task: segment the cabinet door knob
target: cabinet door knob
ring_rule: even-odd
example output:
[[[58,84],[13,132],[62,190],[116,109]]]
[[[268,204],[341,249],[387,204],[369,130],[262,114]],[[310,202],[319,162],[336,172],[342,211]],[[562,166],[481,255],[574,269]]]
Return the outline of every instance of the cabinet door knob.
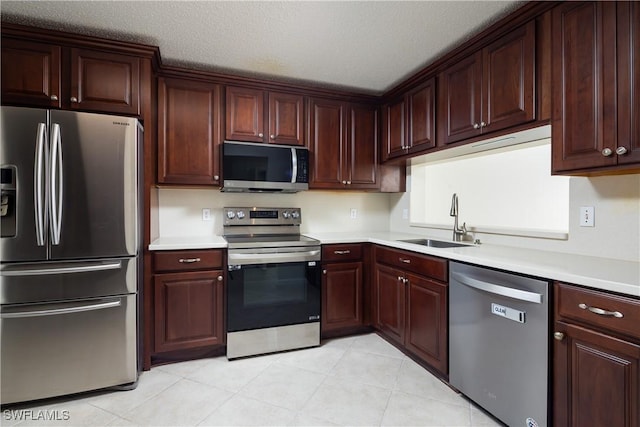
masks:
[[[70,101],[75,103],[79,101],[78,100],[77,97],[72,97],[71,96]]]
[[[608,157],[612,155],[613,153],[613,151],[609,148],[604,148],[601,153],[602,153],[603,156]]]
[[[564,333],[560,332],[554,332],[553,337],[554,335],[554,339],[558,341],[562,341],[564,337]]]
[[[347,181],[346,183],[347,185],[351,185],[351,181]]]
[[[275,135],[270,135],[271,140],[272,139],[275,139]]]
[[[626,147],[622,146],[618,147],[617,146],[616,151],[615,149],[617,155],[623,155],[627,153],[628,151]]]
[[[261,139],[263,137],[263,133],[259,133],[258,135]]]
[[[219,181],[219,175],[214,175],[213,179],[217,181],[218,179]]]
[[[223,276],[221,275],[220,274],[217,278],[218,281],[221,282],[223,281]]]
[[[58,100],[58,96],[56,95],[51,95],[50,99],[54,101],[57,101]]]
[[[325,269],[323,269],[322,273],[326,275],[327,274],[327,270]]]
[[[477,123],[474,123],[473,126],[474,129],[479,129],[480,127],[481,126]]]
[[[486,122],[482,121],[480,124],[481,129],[482,128],[487,126]]]
[[[346,185],[347,182],[344,180],[342,182],[343,185]]]

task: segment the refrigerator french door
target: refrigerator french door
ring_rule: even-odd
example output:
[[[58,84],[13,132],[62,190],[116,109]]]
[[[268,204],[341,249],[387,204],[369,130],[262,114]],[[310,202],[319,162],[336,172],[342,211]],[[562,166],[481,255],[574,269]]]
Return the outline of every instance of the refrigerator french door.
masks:
[[[137,296],[140,271],[139,260],[139,191],[140,169],[138,164],[142,127],[135,118],[15,107],[2,107],[0,158],[2,208],[0,212],[0,264],[1,404],[13,403],[132,383],[137,380]]]

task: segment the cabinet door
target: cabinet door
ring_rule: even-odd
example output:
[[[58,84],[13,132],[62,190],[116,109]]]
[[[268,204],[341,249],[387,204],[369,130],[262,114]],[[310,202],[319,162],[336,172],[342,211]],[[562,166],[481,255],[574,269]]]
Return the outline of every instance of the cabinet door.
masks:
[[[221,138],[220,131],[220,86],[184,80],[160,78],[158,88],[158,182],[166,184],[203,184],[214,185],[219,183],[219,146]]]
[[[268,142],[280,144],[304,146],[303,109],[303,96],[283,93],[269,92],[269,138]]]
[[[362,326],[363,321],[363,313],[362,309],[363,301],[363,262],[350,262],[348,263],[333,263],[325,265],[323,270],[321,332],[325,332],[342,328]]]
[[[209,272],[194,272],[156,275],[154,280],[155,286],[154,302],[155,312],[155,352],[161,352],[179,350],[220,344],[224,344],[224,326],[223,271],[211,271]]]
[[[71,49],[71,82],[70,105],[71,109],[91,110],[136,115],[140,114],[139,103],[140,59],[134,56],[115,54],[83,49]]]
[[[230,87],[226,87],[226,139],[230,140],[256,142],[263,142],[266,140],[264,136],[264,91],[246,88]]]
[[[311,153],[311,177],[309,185],[312,188],[343,188],[346,183],[345,167],[346,161],[344,111],[345,107],[343,103],[338,101],[318,99],[312,99],[310,103],[309,132],[310,139],[309,146]]]
[[[446,375],[448,371],[448,362],[447,339],[448,333],[447,318],[447,285],[436,282],[414,275],[407,275],[408,280],[407,317],[407,328],[405,340],[405,347],[424,360],[430,365]]]
[[[552,122],[552,168],[553,172],[616,165],[616,51],[615,47],[616,33],[616,2],[566,2],[552,10],[552,22],[553,105]]]
[[[383,152],[384,160],[401,156],[406,154],[406,137],[405,133],[406,119],[406,105],[404,97],[383,106],[383,112],[382,135],[384,145]]]
[[[349,131],[348,140],[345,170],[348,171],[347,182],[347,188],[362,189],[377,189],[378,140],[378,115],[377,108],[365,105],[349,105],[348,127]]]
[[[424,84],[410,92],[407,96],[408,120],[407,124],[408,130],[408,141],[409,151],[413,153],[423,151],[427,149],[435,147],[435,79],[431,78]]]
[[[636,2],[616,2],[617,8],[618,54],[618,131],[617,148],[625,147],[626,153],[618,156],[618,164],[640,163],[640,19],[640,4]]]
[[[483,133],[502,129],[535,120],[535,21],[531,21],[483,49],[483,79],[484,83],[483,96],[482,118],[485,124],[481,129]]]
[[[400,345],[404,345],[405,337],[405,306],[406,286],[403,281],[403,275],[401,271],[376,263],[374,279],[374,309],[375,317],[374,322],[376,327],[389,338],[395,341]]]
[[[482,66],[482,53],[478,52],[447,69],[440,76],[440,103],[439,124],[445,144],[460,141],[480,134],[481,130]]]
[[[1,82],[2,104],[18,104],[32,106],[53,107],[58,109],[61,105],[60,81],[61,61],[61,47],[53,45],[3,38],[2,43]]]
[[[640,422],[640,346],[635,344],[563,322],[555,322],[555,331],[565,334],[561,341],[554,340],[554,426],[585,426],[636,427]]]

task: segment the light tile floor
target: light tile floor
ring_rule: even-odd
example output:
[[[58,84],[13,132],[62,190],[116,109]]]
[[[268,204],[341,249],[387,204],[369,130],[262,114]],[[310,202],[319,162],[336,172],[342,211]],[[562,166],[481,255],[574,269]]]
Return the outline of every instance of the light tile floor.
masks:
[[[321,347],[230,361],[223,357],[197,360],[160,366],[142,374],[137,388],[131,391],[99,392],[86,394],[73,398],[50,400],[33,404],[5,408],[0,421],[1,425],[128,426],[146,425],[171,426],[230,426],[234,425],[325,426],[341,425],[364,426],[501,426],[498,422],[458,394],[376,334],[368,334],[325,341]],[[52,416],[61,420],[36,419]],[[32,419],[16,420],[21,415]]]

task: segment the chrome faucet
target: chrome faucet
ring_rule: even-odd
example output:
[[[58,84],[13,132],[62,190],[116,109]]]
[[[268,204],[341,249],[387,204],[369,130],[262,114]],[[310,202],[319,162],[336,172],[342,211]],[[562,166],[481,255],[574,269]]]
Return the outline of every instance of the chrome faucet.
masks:
[[[453,236],[453,241],[461,241],[464,236],[466,235],[467,231],[466,227],[466,223],[465,221],[460,229],[458,222],[458,198],[455,192],[452,197],[451,207],[450,212],[450,216],[454,217]]]

